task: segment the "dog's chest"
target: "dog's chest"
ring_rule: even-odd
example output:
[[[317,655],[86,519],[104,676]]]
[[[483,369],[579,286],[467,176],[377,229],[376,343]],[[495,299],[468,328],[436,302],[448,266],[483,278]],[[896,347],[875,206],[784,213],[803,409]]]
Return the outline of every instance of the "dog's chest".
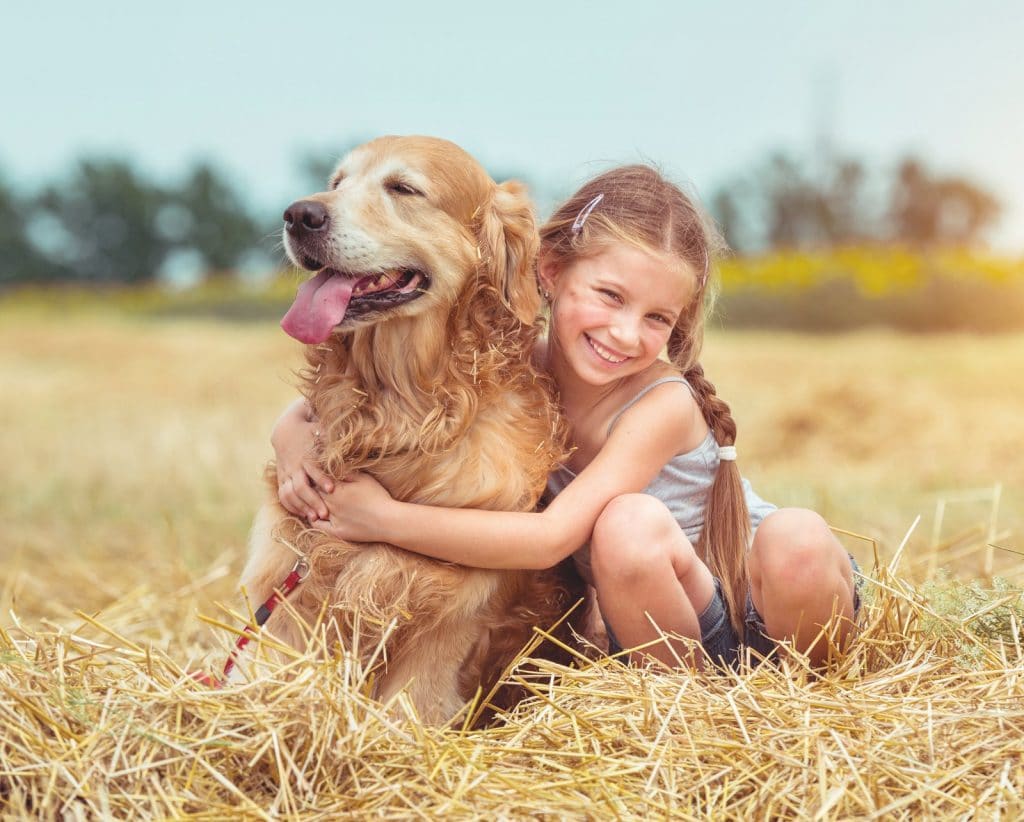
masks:
[[[529,411],[547,400],[538,390],[538,397],[523,397],[511,392],[484,402],[470,403],[470,410],[461,409],[458,402],[425,402],[412,406],[387,397],[375,397],[356,390],[349,391],[348,406],[351,411],[343,438],[335,443],[333,453],[326,454],[328,467],[342,466],[341,474],[363,469],[379,480],[396,499],[450,507],[469,507],[520,511],[532,507],[543,487],[538,487],[538,477],[546,473],[544,465],[538,471],[537,461],[552,433],[543,421],[547,417]]]

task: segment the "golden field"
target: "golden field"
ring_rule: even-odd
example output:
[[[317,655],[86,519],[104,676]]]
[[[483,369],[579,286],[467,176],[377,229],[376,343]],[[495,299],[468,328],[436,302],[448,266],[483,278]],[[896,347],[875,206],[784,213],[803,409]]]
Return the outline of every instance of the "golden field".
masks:
[[[8,310],[0,313],[0,464],[0,516],[5,574],[1,592],[3,613],[13,606],[22,617],[66,615],[72,608],[97,609],[142,583],[172,591],[215,563],[226,576],[203,591],[205,596],[228,597],[242,557],[248,523],[262,495],[261,468],[270,455],[269,432],[278,413],[295,394],[293,372],[300,364],[299,348],[272,323],[231,324],[180,319],[156,321],[91,310],[57,316],[42,312]],[[883,554],[893,550],[919,514],[923,518],[911,538],[908,559],[931,548],[936,507],[947,499],[940,541],[991,519],[993,488],[1002,484],[996,527],[1014,533],[999,543],[1017,543],[1024,528],[1024,461],[1016,458],[1024,435],[1024,336],[909,336],[876,331],[822,337],[783,333],[711,331],[706,347],[705,368],[737,417],[741,468],[762,495],[778,504],[815,508],[835,526],[880,540]],[[998,568],[1009,570],[1024,558],[997,551]],[[849,547],[863,560],[869,547],[854,540]]]
[[[441,815],[704,816],[997,816],[1024,811],[1024,662],[1019,643],[1020,591],[1005,585],[953,620],[920,592],[936,571],[989,586],[988,569],[1018,586],[1024,579],[1024,462],[1017,457],[1024,437],[1024,334],[912,336],[875,330],[829,336],[711,330],[704,365],[739,420],[740,467],[765,499],[820,510],[838,530],[864,568],[890,561],[920,514],[894,573],[870,594],[864,642],[823,683],[796,667],[731,676],[662,675],[610,666],[550,674],[548,691],[498,729],[465,733],[400,723],[368,705],[359,683],[309,663],[300,676],[212,694],[189,682],[182,670],[220,662],[228,636],[199,618],[224,616],[217,603],[234,603],[249,521],[264,491],[260,479],[273,420],[292,396],[299,348],[268,320],[236,324],[185,318],[155,319],[94,304],[57,311],[42,300],[0,302],[0,812],[11,815],[300,818],[371,812],[398,818]],[[982,612],[1007,616],[991,644],[971,627]],[[975,668],[957,656],[967,647]]]

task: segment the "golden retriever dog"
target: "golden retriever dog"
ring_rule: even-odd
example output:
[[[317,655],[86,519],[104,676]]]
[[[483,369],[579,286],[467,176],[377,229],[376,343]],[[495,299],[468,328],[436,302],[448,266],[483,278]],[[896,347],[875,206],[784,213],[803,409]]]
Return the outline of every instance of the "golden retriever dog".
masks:
[[[301,388],[320,423],[320,461],[336,480],[357,469],[372,473],[398,499],[443,506],[528,511],[535,507],[550,469],[563,456],[564,438],[548,382],[530,363],[538,332],[539,297],[532,269],[538,240],[531,206],[518,183],[495,184],[471,156],[450,142],[426,137],[381,137],[353,150],[339,165],[326,190],[293,203],[285,213],[284,241],[290,259],[315,274],[302,285],[281,326],[307,346]],[[333,640],[367,658],[383,640],[385,660],[375,675],[375,695],[385,702],[405,687],[422,720],[439,724],[454,716],[480,686],[488,688],[531,636],[533,627],[550,628],[575,602],[583,588],[564,567],[545,572],[480,570],[437,561],[384,544],[350,544],[309,528],[278,505],[276,495],[257,515],[242,581],[253,603],[262,602],[281,586],[299,555],[309,561],[309,576],[286,598],[290,608],[276,608],[265,626],[275,637],[301,650],[305,645],[303,628],[287,610],[312,625],[324,609]]]

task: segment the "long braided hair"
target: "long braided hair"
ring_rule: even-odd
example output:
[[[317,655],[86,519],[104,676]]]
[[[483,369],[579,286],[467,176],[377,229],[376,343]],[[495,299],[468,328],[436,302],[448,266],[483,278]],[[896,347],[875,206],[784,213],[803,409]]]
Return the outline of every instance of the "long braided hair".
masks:
[[[713,305],[715,294],[710,275],[713,260],[728,249],[713,224],[688,195],[649,165],[631,165],[611,169],[590,181],[558,208],[541,230],[540,258],[560,271],[577,259],[594,255],[613,243],[626,242],[662,257],[677,261],[681,271],[694,279],[693,297],[672,328],[667,346],[667,357],[691,385],[705,420],[719,446],[733,446],[736,440],[736,426],[727,403],[716,395],[715,387],[705,376],[699,361],[703,345],[705,317]],[[750,538],[749,518],[740,475],[734,460],[720,460],[707,502],[703,532],[697,548],[713,575],[720,579],[733,626],[741,634],[748,584],[745,558]],[[579,215],[600,196],[597,203],[580,226]]]

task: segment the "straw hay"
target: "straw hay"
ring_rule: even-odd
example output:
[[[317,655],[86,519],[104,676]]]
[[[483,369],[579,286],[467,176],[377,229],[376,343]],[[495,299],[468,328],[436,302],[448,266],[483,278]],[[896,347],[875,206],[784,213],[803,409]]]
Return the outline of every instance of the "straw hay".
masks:
[[[932,589],[942,594],[940,606],[885,568],[867,583],[860,638],[819,676],[797,657],[737,673],[667,673],[622,665],[611,658],[569,669],[542,662],[510,672],[536,694],[486,729],[466,730],[472,706],[448,728],[423,727],[404,701],[383,707],[367,697],[370,675],[344,654],[322,664],[303,656],[240,687],[212,691],[190,679],[191,661],[173,659],[155,643],[137,643],[118,629],[138,621],[131,602],[119,602],[112,619],[85,617],[72,629],[10,629],[0,632],[0,807],[6,816],[85,818],[312,818],[324,816],[431,817],[626,817],[731,818],[1010,817],[1024,814],[1024,655],[1021,648],[1022,592],[1005,585],[995,593],[953,581]],[[165,624],[168,637],[181,627]]]

